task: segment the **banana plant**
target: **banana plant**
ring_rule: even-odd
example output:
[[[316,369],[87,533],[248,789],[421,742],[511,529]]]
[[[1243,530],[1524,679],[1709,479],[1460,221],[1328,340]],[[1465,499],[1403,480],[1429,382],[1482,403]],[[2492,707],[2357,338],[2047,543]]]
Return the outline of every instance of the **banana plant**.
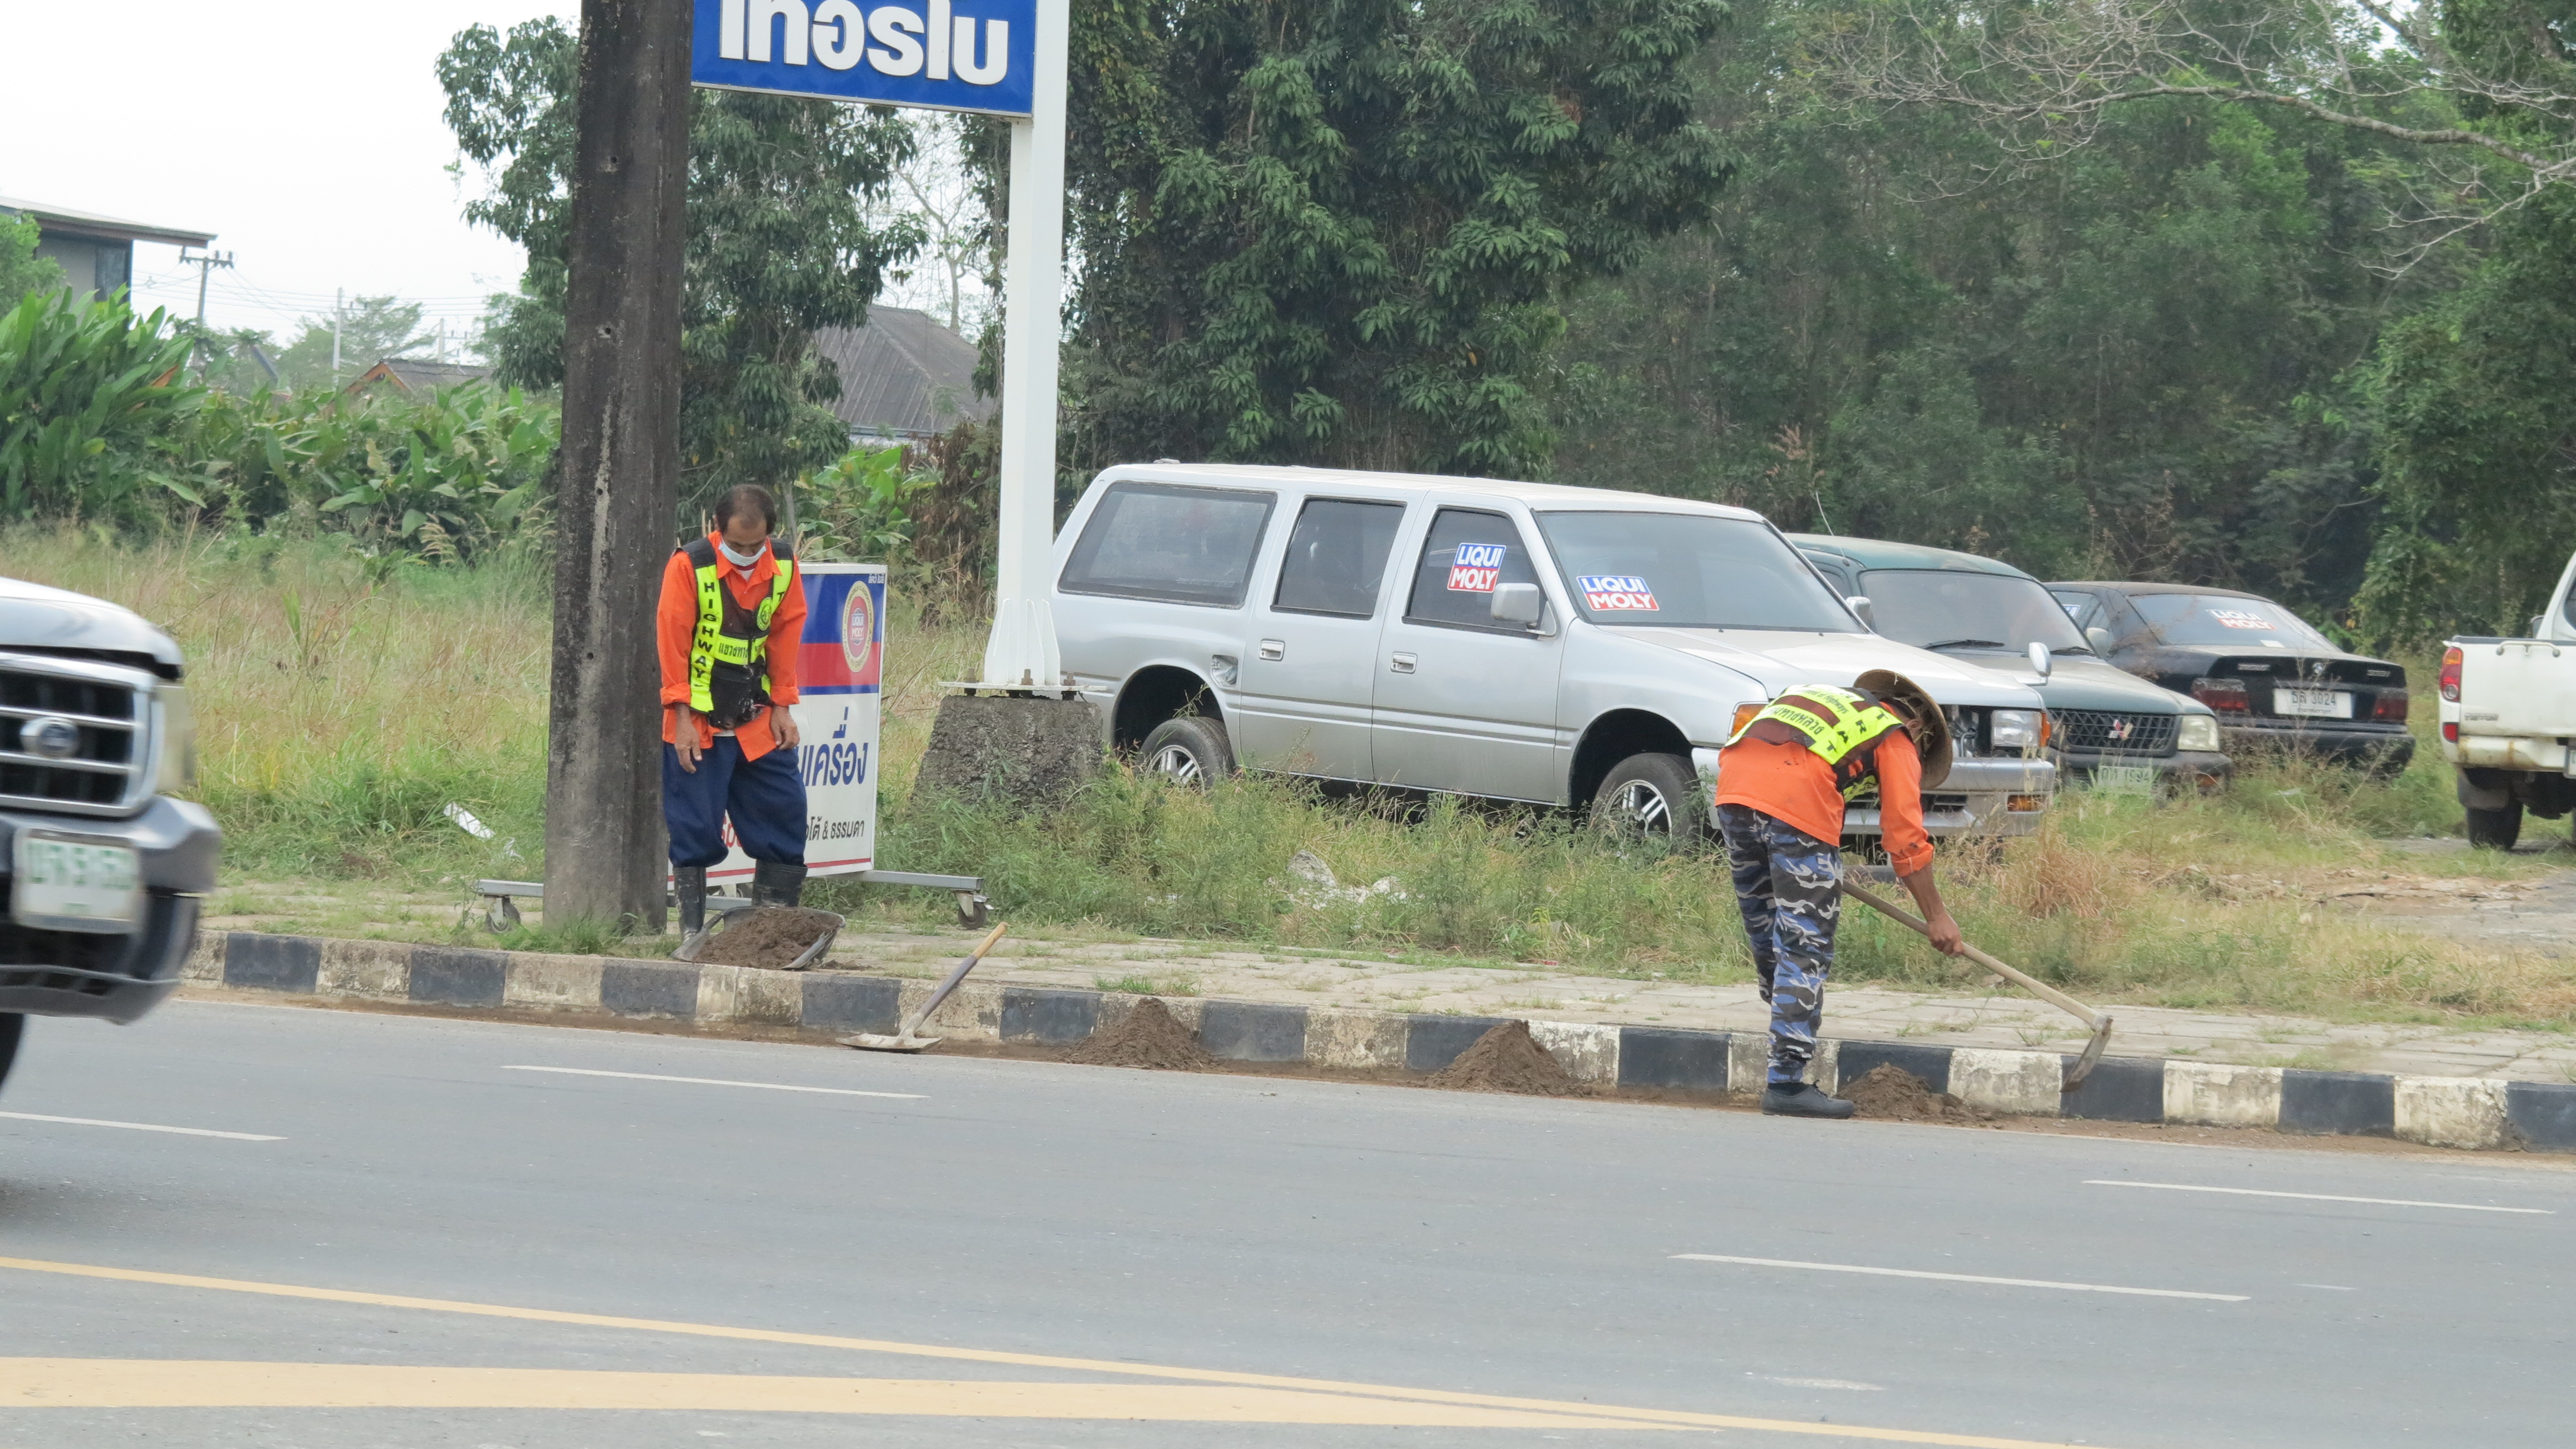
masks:
[[[203,476],[186,455],[184,426],[207,397],[180,372],[189,348],[160,309],[137,319],[122,292],[76,302],[67,291],[49,289],[30,293],[0,317],[0,517],[71,516],[134,523],[178,500],[203,505]]]

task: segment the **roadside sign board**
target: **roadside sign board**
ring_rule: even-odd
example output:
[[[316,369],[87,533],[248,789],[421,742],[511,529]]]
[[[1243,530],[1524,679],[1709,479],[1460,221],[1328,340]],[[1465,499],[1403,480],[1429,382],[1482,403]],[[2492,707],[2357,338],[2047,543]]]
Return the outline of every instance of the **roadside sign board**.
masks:
[[[694,0],[691,80],[698,86],[1027,118],[1033,112],[1037,0]]]
[[[809,797],[806,860],[810,876],[851,874],[873,868],[886,583],[886,565],[800,562],[796,566],[809,609],[798,652],[799,700],[790,708],[801,736],[796,755]],[[707,873],[711,884],[749,880],[755,864],[738,846],[729,818],[723,832],[730,853]]]

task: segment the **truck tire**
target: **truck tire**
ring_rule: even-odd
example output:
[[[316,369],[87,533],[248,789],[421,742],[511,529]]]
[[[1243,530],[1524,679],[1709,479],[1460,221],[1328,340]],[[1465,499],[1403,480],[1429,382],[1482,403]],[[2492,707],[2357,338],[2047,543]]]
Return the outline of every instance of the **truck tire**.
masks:
[[[23,1037],[26,1018],[22,1013],[0,1013],[0,1084],[4,1084]]]
[[[1708,799],[1689,758],[1669,753],[1639,753],[1620,761],[1604,778],[1592,801],[1591,824],[1605,834],[1625,839],[1658,838],[1681,844],[1703,840],[1708,832]]]
[[[2473,849],[2479,848],[2511,851],[2518,838],[2524,811],[2523,806],[2518,800],[2498,809],[2467,808],[2465,812],[2468,841]]]
[[[1138,755],[1143,769],[1181,784],[1198,785],[1234,774],[1236,766],[1227,732],[1220,721],[1197,716],[1181,716],[1166,720],[1147,735]]]

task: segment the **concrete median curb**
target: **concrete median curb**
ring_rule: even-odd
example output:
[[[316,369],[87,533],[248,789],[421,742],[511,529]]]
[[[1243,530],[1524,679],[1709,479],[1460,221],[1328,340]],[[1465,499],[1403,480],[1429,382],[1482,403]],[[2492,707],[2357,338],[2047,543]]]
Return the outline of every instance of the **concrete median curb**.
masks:
[[[732,1030],[829,1036],[892,1031],[931,991],[932,982],[841,971],[798,971],[235,932],[202,936],[183,973],[186,983],[316,998],[567,1020],[667,1021],[714,1034]],[[2148,1058],[2106,1057],[2077,1093],[2056,1090],[2069,1057],[2057,1053],[1826,1038],[1813,1077],[1830,1090],[1890,1063],[1978,1108],[2001,1115],[2272,1129],[2291,1134],[2379,1136],[2453,1148],[2576,1152],[2576,1085],[2242,1066]],[[1502,1018],[1412,1014],[1218,999],[1166,998],[1173,1015],[1218,1058],[1249,1063],[1299,1063],[1330,1070],[1438,1071]],[[1762,1089],[1767,1038],[1761,1033],[1532,1021],[1531,1032],[1579,1080],[1607,1087],[1749,1097]],[[1113,1025],[1143,997],[1088,990],[968,982],[946,1001],[925,1030],[962,1039],[1067,1047]]]

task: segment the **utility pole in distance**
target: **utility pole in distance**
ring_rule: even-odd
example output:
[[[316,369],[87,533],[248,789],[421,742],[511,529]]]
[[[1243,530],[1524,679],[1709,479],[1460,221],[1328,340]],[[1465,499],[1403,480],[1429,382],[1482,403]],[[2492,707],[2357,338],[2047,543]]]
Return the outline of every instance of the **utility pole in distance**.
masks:
[[[661,926],[665,868],[660,801],[660,710],[654,615],[661,569],[674,545],[680,392],[680,316],[691,55],[690,9],[682,0],[582,0],[577,68],[576,161],[570,195],[562,442],[560,450],[546,828],[546,905],[550,922],[580,917]]]
[[[208,288],[211,270],[218,268],[231,269],[234,265],[234,253],[209,250],[199,255],[192,255],[183,247],[180,261],[184,264],[200,266],[201,271],[200,288],[195,317],[197,333],[196,347],[201,377],[205,372],[209,351],[204,342]]]

